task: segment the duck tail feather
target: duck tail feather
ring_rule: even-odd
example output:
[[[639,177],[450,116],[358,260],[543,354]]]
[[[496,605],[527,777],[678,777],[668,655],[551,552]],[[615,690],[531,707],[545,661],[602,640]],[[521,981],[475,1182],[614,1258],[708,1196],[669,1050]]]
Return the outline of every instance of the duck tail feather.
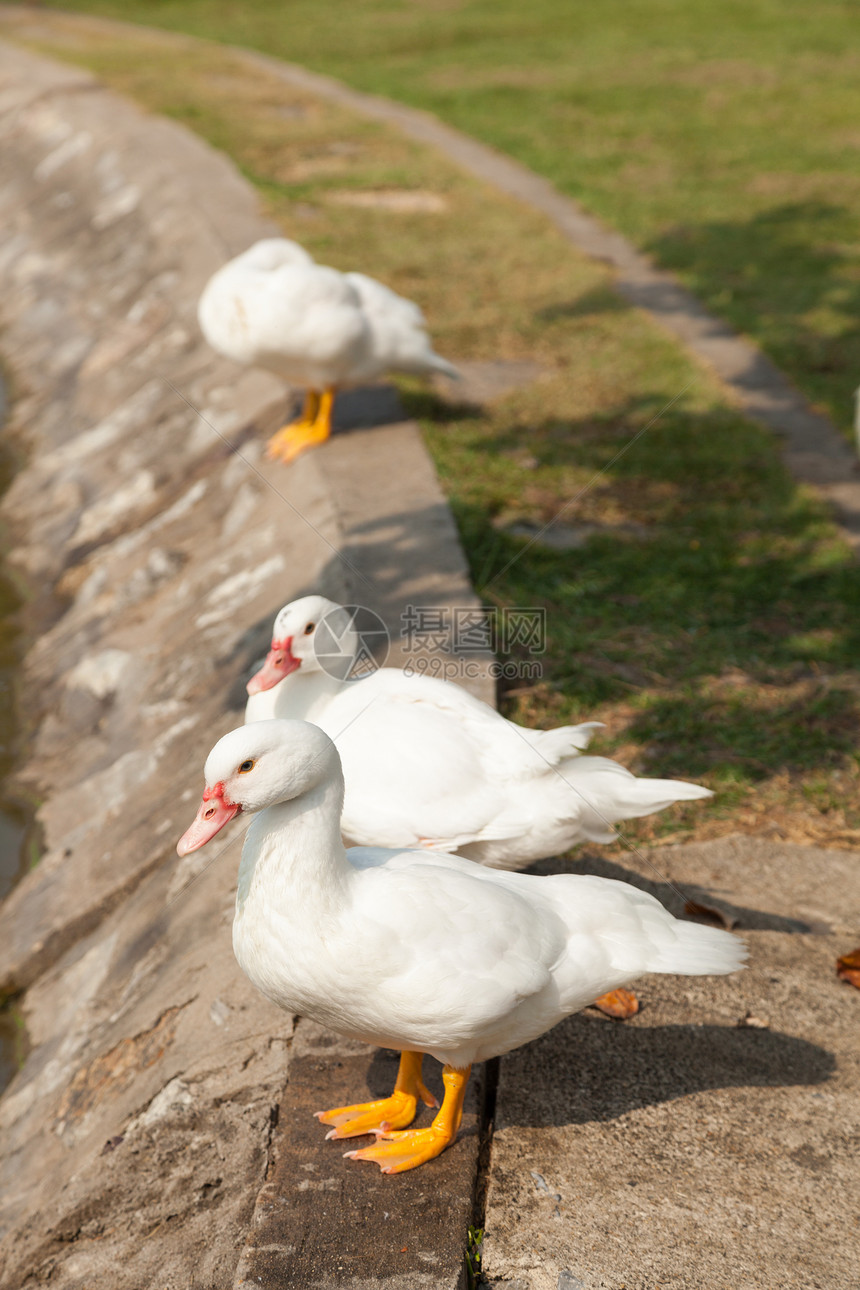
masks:
[[[648,971],[661,973],[695,975],[719,975],[731,973],[742,968],[748,956],[748,949],[744,942],[730,932],[676,919],[673,926],[674,937],[663,939],[654,948],[653,961],[649,961]]]

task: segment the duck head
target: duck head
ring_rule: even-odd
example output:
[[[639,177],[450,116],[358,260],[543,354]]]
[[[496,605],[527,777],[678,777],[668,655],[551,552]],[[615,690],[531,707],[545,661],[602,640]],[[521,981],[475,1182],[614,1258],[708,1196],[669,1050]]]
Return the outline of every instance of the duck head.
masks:
[[[204,767],[205,790],[196,817],[177,844],[177,854],[184,856],[202,847],[241,811],[255,812],[299,796],[340,773],[340,762],[334,744],[322,730],[308,722],[292,720],[268,720],[241,727],[223,736],[211,750]]]
[[[300,667],[304,673],[325,671],[339,679],[346,679],[352,667],[359,645],[359,638],[352,625],[352,616],[348,610],[321,596],[313,595],[289,603],[280,610],[275,620],[270,651],[263,665],[247,684],[247,693],[251,695],[271,688]]]
[[[270,238],[260,240],[255,243],[232,262],[262,272],[270,272],[286,266],[313,264],[313,258],[297,242],[283,238]]]

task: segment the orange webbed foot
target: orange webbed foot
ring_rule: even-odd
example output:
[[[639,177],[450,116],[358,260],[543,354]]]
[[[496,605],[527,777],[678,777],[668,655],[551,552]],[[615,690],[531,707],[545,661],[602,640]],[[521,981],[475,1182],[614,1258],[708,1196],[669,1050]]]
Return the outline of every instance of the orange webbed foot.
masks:
[[[385,1128],[375,1128],[376,1143],[366,1148],[345,1153],[345,1158],[376,1163],[384,1173],[398,1173],[414,1168],[439,1155],[455,1140],[461,1122],[463,1105],[470,1068],[459,1069],[446,1065],[442,1074],[446,1092],[443,1103],[432,1124],[428,1128],[400,1132]]]
[[[266,457],[270,460],[277,460],[288,465],[303,452],[325,441],[329,433],[320,429],[313,423],[309,424],[302,421],[297,421],[284,427],[269,439],[266,450]]]
[[[378,1164],[382,1172],[389,1174],[407,1171],[439,1155],[456,1137],[456,1131],[447,1126],[437,1127],[435,1123],[427,1128],[402,1132],[376,1131],[377,1142],[369,1147],[344,1153],[346,1159],[365,1160]]]
[[[334,399],[334,389],[328,389],[319,395],[314,392],[309,392],[302,415],[298,420],[283,427],[269,440],[266,451],[267,458],[289,464],[303,452],[324,442],[331,434],[331,421]]]
[[[438,1101],[421,1083],[416,1094],[395,1090],[390,1097],[362,1104],[357,1104],[314,1113],[321,1123],[335,1126],[326,1135],[326,1139],[342,1139],[382,1131],[402,1129],[412,1123],[417,1111],[418,1096],[427,1106],[438,1107]]]
[[[415,1116],[419,1099],[427,1106],[438,1107],[438,1100],[425,1086],[421,1077],[423,1054],[405,1050],[401,1055],[395,1088],[390,1097],[361,1104],[350,1105],[316,1113],[316,1117],[323,1123],[335,1126],[326,1136],[327,1139],[340,1139],[390,1130],[402,1129],[411,1124]]]

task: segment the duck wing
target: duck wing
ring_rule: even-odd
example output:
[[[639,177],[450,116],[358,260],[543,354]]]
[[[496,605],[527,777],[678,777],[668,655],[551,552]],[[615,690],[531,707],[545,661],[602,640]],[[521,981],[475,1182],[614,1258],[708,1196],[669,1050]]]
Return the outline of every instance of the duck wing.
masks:
[[[355,883],[350,915],[388,958],[391,975],[383,977],[381,994],[387,1007],[407,1006],[418,1020],[416,1040],[427,1034],[435,1045],[471,1044],[480,1057],[504,1052],[541,1033],[607,991],[648,972],[703,974],[728,973],[743,965],[746,947],[730,933],[677,920],[652,896],[625,883],[590,876],[562,875],[543,877],[481,869],[457,857],[388,852],[369,848],[349,850],[348,857],[361,879]]]
[[[346,787],[343,831],[352,842],[446,850],[468,845],[507,842],[514,846],[528,831],[540,802],[534,803],[531,786],[538,777],[553,773],[550,768],[563,752],[587,743],[595,723],[548,732],[524,731],[455,684],[394,669],[382,669],[366,679],[347,684],[315,719],[336,742],[343,762]],[[551,736],[548,755],[544,750],[543,735]]]
[[[362,879],[354,884],[349,919],[376,948],[366,971],[383,970],[375,985],[383,1009],[403,1009],[415,1027],[416,1039],[427,1035],[435,1045],[463,1043],[485,1027],[495,1028],[514,1008],[550,985],[552,965],[564,951],[567,936],[563,923],[548,910],[537,908],[526,892],[486,879],[510,877],[481,869],[457,857],[409,852],[394,853],[378,848],[352,848],[346,853]],[[353,952],[360,957],[363,949],[357,943]]]
[[[392,668],[382,668],[366,680],[352,684],[364,685],[372,683],[375,698],[383,698],[392,703],[409,704],[444,715],[461,726],[475,742],[477,748],[491,758],[494,773],[513,778],[540,774],[563,759],[588,746],[595,730],[603,727],[601,722],[590,722],[543,731],[522,727],[504,718],[494,709],[453,682]]]
[[[492,774],[487,751],[473,728],[449,708],[417,700],[410,688],[389,680],[387,670],[344,687],[315,719],[336,743],[343,765],[346,790],[342,824],[344,834],[354,842],[400,847],[419,846],[450,848],[466,840],[509,835],[507,825],[500,831],[497,822],[504,812],[506,788],[502,778]]]

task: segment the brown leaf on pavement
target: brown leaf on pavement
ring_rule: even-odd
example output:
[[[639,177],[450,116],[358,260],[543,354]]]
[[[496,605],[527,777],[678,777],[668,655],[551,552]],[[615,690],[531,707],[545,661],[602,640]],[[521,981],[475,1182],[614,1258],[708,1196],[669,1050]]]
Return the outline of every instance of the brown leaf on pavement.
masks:
[[[840,979],[860,989],[860,946],[859,948],[837,959],[836,970]]]
[[[706,920],[730,931],[738,925],[738,920],[716,907],[690,900],[685,903],[684,912],[688,915]]]
[[[737,1023],[738,1027],[744,1028],[763,1029],[770,1029],[770,1021],[765,1018],[761,1018],[748,1011]]]
[[[592,1005],[606,1015],[615,1019],[626,1019],[638,1013],[640,1006],[638,999],[633,992],[623,988],[601,995]]]

